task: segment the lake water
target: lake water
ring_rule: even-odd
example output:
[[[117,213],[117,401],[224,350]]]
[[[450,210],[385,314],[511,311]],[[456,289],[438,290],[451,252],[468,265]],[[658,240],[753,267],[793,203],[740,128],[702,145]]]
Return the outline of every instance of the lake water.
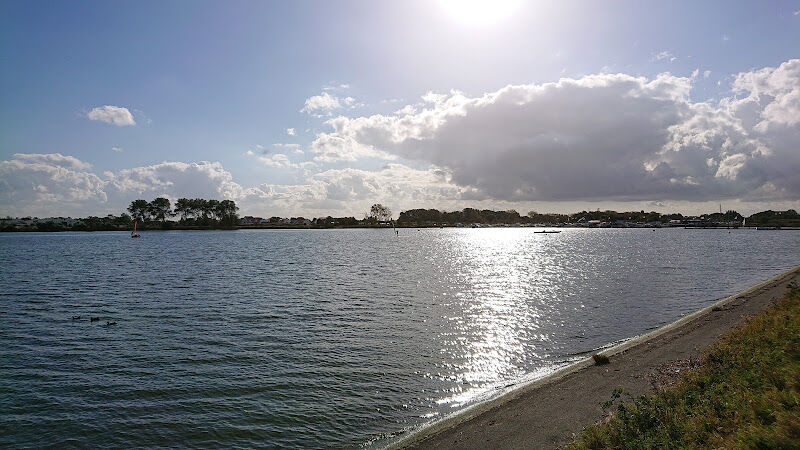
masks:
[[[535,234],[531,228],[502,229],[401,229],[398,237],[390,230],[285,230],[144,232],[141,239],[130,239],[126,233],[26,233],[0,234],[0,446],[79,446],[352,447],[383,444],[400,433],[453,412],[510,385],[542,375],[610,343],[646,332],[800,264],[800,231],[645,229],[565,229],[559,234]]]

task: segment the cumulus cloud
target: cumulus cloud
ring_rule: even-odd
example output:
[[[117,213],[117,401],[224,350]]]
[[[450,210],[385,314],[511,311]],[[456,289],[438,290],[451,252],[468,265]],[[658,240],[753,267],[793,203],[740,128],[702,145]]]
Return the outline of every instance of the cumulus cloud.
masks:
[[[28,215],[48,216],[55,215],[79,215],[113,213],[117,214],[124,211],[130,201],[137,198],[150,198],[165,196],[174,199],[184,196],[214,198],[240,198],[245,191],[240,185],[232,181],[232,175],[218,162],[199,162],[193,163],[169,162],[106,173],[101,176],[91,171],[91,165],[76,158],[59,154],[14,154],[10,160],[0,161],[0,211],[4,214],[19,216]]]
[[[346,201],[359,200],[364,202],[383,201],[402,204],[406,200],[413,200],[417,204],[459,197],[460,189],[449,183],[447,173],[435,167],[431,167],[423,170],[411,168],[403,164],[389,163],[377,171],[369,171],[351,168],[343,169],[332,169],[315,174],[311,177],[312,181],[321,182],[326,191],[326,199],[337,201]]]
[[[303,112],[313,112],[319,110],[325,110],[338,108],[342,107],[338,98],[326,92],[324,92],[319,95],[312,96],[306,99],[304,106],[300,111]]]
[[[26,154],[16,153],[12,155],[15,161],[19,161],[32,166],[39,167],[50,166],[58,168],[77,170],[85,170],[90,169],[92,165],[79,160],[77,158],[70,156],[66,156],[59,153],[47,154]]]
[[[132,114],[127,108],[123,107],[108,105],[97,107],[94,108],[86,114],[87,118],[94,121],[99,121],[119,126],[130,126],[137,125]]]
[[[295,136],[296,135],[296,131],[295,128],[287,128],[286,131],[287,134],[291,136]]]
[[[110,193],[117,194],[122,193],[140,196],[157,196],[162,195],[172,198],[183,196],[213,197],[234,198],[240,195],[243,188],[232,180],[232,175],[218,162],[201,161],[192,163],[176,162],[165,162],[153,165],[121,170],[115,173],[106,172],[106,188]]]
[[[297,168],[299,165],[292,163],[286,155],[281,153],[277,153],[272,155],[266,156],[259,156],[258,159],[265,165],[269,167],[276,168]]]
[[[400,164],[390,163],[378,170],[372,171],[351,168],[326,170],[309,176],[301,185],[262,185],[246,190],[241,199],[242,204],[251,209],[260,210],[268,209],[282,212],[286,215],[297,214],[297,210],[315,216],[336,215],[359,215],[375,202],[382,202],[399,211],[404,209],[420,207],[443,207],[453,204],[453,200],[459,198],[460,188],[449,183],[446,172],[434,167],[423,169],[416,169]]]
[[[800,96],[800,60],[790,60],[779,67],[738,74],[734,86],[736,96],[716,104],[692,102],[689,97],[693,80],[664,73],[652,79],[621,74],[601,74],[551,83],[511,86],[474,98],[455,91],[445,94],[426,93],[421,104],[401,109],[395,114],[353,118],[337,117],[326,122],[333,131],[319,134],[310,148],[321,161],[347,160],[386,155],[430,163],[450,170],[454,184],[467,188],[462,195],[511,201],[595,199],[631,200],[666,199],[698,201],[714,198],[747,198],[755,195],[797,199],[800,195],[800,178],[789,175],[800,170],[797,157]]]
[[[414,169],[404,165],[391,163],[375,171],[348,168],[327,170],[308,175],[298,184],[283,185],[266,183],[246,188],[235,182],[231,173],[218,162],[167,162],[99,174],[91,172],[91,165],[73,157],[56,154],[15,154],[10,160],[0,162],[0,214],[16,216],[34,215],[38,216],[67,215],[75,216],[115,214],[123,212],[132,200],[139,198],[150,199],[161,196],[174,200],[181,197],[197,197],[235,200],[244,214],[277,215],[358,215],[376,201],[382,201],[397,209],[423,206],[440,207],[459,197],[460,188],[450,184],[447,172],[435,167]],[[307,167],[307,163],[292,163],[287,156],[279,153],[258,158],[279,168],[292,167]]]
[[[0,161],[0,208],[5,214],[20,216],[31,214],[47,214],[46,211],[63,211],[67,213],[80,210],[88,203],[100,203],[108,201],[104,189],[105,183],[96,175],[88,171],[92,166],[71,156],[65,156],[57,154],[14,154],[10,160]]]
[[[322,92],[321,94],[310,97],[306,100],[304,106],[300,111],[313,114],[321,112],[329,113],[332,110],[354,105],[355,101],[354,97],[339,97],[332,95],[328,92]]]

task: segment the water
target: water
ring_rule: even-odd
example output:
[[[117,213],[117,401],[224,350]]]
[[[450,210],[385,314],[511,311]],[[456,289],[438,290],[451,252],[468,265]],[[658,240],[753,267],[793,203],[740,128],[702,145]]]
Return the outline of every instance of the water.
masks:
[[[0,234],[0,445],[77,446],[351,447],[383,444],[404,431],[444,416],[516,382],[540,376],[601,346],[651,330],[800,263],[800,231],[566,229],[560,234],[534,234],[532,229],[401,229],[397,238],[391,230],[262,230],[227,232],[147,232],[134,241],[125,233]]]

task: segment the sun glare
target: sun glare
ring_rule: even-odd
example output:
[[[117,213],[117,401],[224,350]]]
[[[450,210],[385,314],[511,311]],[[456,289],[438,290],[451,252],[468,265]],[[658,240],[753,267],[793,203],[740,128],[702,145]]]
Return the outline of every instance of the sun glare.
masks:
[[[498,22],[510,16],[517,10],[521,3],[521,0],[440,0],[440,4],[447,15],[457,21],[466,25],[479,26],[487,26]]]

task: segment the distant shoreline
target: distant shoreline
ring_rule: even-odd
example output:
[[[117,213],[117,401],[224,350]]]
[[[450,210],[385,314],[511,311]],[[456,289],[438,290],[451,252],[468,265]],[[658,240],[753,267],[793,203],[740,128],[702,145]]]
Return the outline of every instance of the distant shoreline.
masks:
[[[767,309],[776,299],[781,298],[790,282],[800,281],[800,265],[649,333],[632,338],[600,353],[609,357],[611,362],[605,365],[595,365],[591,357],[571,364],[535,381],[514,387],[494,398],[475,405],[417,430],[395,442],[389,444],[389,448],[518,448],[524,447],[555,448],[568,444],[583,428],[602,419],[604,412],[600,405],[611,397],[614,389],[620,388],[634,396],[653,391],[648,377],[657,366],[683,359],[698,357],[702,351],[733,328],[743,323],[746,318]]]
[[[796,227],[716,226],[701,227],[695,226],[638,226],[634,227],[614,226],[580,226],[515,224],[495,225],[486,225],[474,227],[470,226],[444,225],[440,226],[424,225],[415,226],[407,225],[396,225],[395,228],[404,230],[413,229],[455,228],[459,229],[512,228],[562,229],[677,229],[690,229],[694,230],[715,229],[725,229],[732,230],[737,229],[762,231],[767,230],[773,231],[786,230],[800,230],[800,227]],[[241,226],[229,228],[184,227],[140,229],[141,232],[190,231],[228,231],[251,230],[320,230],[343,229],[392,229],[392,226],[339,226],[331,227],[308,225],[281,225],[277,226]],[[128,232],[132,230],[124,229],[28,229],[0,229],[0,233],[29,233],[33,232],[42,233],[77,232]]]

